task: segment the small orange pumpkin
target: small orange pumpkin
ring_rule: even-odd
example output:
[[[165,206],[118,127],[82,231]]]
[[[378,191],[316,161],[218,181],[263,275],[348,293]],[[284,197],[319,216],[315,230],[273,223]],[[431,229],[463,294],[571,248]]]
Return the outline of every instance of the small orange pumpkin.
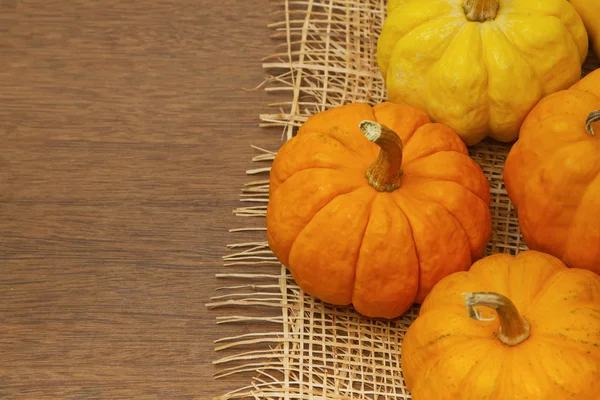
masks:
[[[419,316],[409,328],[403,340],[401,366],[406,384],[414,400],[435,400],[528,399],[542,400],[559,399],[598,400],[600,396],[600,277],[589,270],[571,269],[555,257],[535,251],[526,251],[515,257],[507,254],[492,255],[474,263],[468,272],[460,272],[442,279],[433,289],[422,304]]]
[[[288,267],[296,282],[305,292],[334,305],[353,305],[358,312],[371,317],[393,318],[402,314],[416,301],[421,301],[437,281],[450,273],[468,269],[472,262],[482,256],[491,234],[489,185],[481,169],[468,155],[466,146],[455,132],[443,125],[432,123],[424,112],[414,107],[383,102],[373,107],[366,104],[345,105],[314,115],[303,124],[297,135],[282,146],[273,163],[270,176],[270,196],[266,221],[269,246],[279,260]]]
[[[504,179],[507,192],[517,211],[522,235],[529,248],[557,256],[570,267],[589,269],[600,274],[600,137],[594,133],[600,134],[600,70],[595,70],[569,89],[549,95],[538,104],[527,117],[521,129],[519,138],[510,151],[505,162]]]

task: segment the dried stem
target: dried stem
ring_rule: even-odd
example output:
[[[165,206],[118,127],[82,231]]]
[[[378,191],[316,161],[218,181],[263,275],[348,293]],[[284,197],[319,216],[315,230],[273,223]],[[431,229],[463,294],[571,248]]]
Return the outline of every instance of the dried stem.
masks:
[[[600,110],[596,110],[596,111],[591,112],[588,116],[586,120],[586,130],[588,134],[594,136],[595,132],[592,126],[592,123],[600,121]]]
[[[499,0],[465,0],[463,4],[463,9],[465,13],[468,20],[475,22],[484,22],[490,20],[494,20],[497,16],[500,5]]]
[[[482,292],[478,293],[466,293],[466,306],[470,317],[479,321],[489,321],[490,319],[483,318],[475,308],[478,306],[484,306],[492,308],[497,312],[500,323],[500,327],[496,337],[503,343],[510,346],[515,346],[526,340],[530,335],[530,325],[519,313],[516,307],[512,301],[501,294],[489,292]]]
[[[377,122],[365,120],[358,125],[367,139],[379,146],[381,149],[378,157],[368,169],[366,175],[370,185],[380,192],[387,191],[393,191],[401,186],[402,164],[402,142],[396,133],[389,128]]]

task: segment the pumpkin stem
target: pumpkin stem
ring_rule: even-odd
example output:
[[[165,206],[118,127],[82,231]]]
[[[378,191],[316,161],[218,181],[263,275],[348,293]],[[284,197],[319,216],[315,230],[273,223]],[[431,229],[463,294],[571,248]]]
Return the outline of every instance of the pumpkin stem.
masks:
[[[465,0],[463,4],[463,9],[465,13],[468,20],[475,22],[483,22],[495,19],[497,15],[500,5],[500,0]]]
[[[519,344],[526,340],[530,335],[530,325],[519,313],[516,307],[512,301],[506,297],[500,294],[491,292],[480,292],[476,293],[466,293],[466,306],[470,318],[480,321],[489,321],[495,318],[485,318],[474,308],[477,306],[484,306],[492,308],[497,312],[500,324],[500,328],[496,335],[501,342],[509,346],[514,346]]]
[[[370,185],[378,191],[383,192],[385,191],[390,192],[401,186],[402,164],[402,150],[403,146],[400,137],[391,129],[377,122],[365,120],[359,123],[359,127],[367,139],[379,146],[381,150],[376,160],[371,164],[366,173],[366,177]]]
[[[600,110],[596,110],[598,111],[594,111],[589,114],[586,120],[586,130],[588,134],[594,136],[595,134],[594,130],[592,126],[592,123],[600,121]]]

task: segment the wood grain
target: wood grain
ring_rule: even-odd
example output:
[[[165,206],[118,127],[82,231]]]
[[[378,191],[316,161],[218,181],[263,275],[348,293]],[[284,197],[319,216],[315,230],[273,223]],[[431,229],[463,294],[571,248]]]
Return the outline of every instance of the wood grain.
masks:
[[[264,112],[268,99],[264,92],[245,92],[263,81],[260,59],[273,52],[274,44],[268,40],[268,0],[241,2],[233,0],[209,1],[11,0],[0,2],[0,300],[0,399],[207,399],[245,383],[243,375],[238,382],[213,380],[214,340],[238,328],[215,326],[215,312],[204,307],[218,284],[215,276],[227,243],[238,240],[227,229],[244,225],[233,214],[252,154],[251,143],[276,150],[280,136],[258,126],[258,114]]]

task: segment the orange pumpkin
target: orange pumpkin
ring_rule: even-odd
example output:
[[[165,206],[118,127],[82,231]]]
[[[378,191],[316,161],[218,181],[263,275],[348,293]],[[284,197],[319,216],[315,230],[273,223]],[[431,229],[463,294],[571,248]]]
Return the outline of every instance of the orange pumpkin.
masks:
[[[466,269],[483,254],[491,233],[488,183],[481,169],[468,155],[465,145],[456,133],[444,125],[432,123],[424,111],[405,105],[383,103],[372,107],[366,104],[345,105],[312,116],[301,127],[297,135],[282,146],[273,163],[270,176],[270,195],[266,224],[270,247],[279,260],[289,268],[294,279],[304,291],[328,303],[339,305],[353,304],[357,311],[367,316],[393,318],[402,314],[416,301],[421,301],[437,281],[450,273]]]
[[[528,399],[535,400],[565,399],[600,400],[600,276],[584,269],[570,269],[555,257],[534,251],[526,251],[515,257],[507,254],[497,254],[477,261],[468,272],[460,272],[442,279],[433,289],[422,304],[419,316],[409,328],[403,340],[401,365],[406,384],[414,400],[482,400]]]
[[[600,273],[600,138],[593,132],[600,133],[600,71],[596,69],[568,90],[555,93],[544,98],[528,115],[522,126],[519,138],[510,151],[505,162],[504,181],[508,194],[518,213],[520,229],[529,248],[555,255],[571,267],[584,268]]]

